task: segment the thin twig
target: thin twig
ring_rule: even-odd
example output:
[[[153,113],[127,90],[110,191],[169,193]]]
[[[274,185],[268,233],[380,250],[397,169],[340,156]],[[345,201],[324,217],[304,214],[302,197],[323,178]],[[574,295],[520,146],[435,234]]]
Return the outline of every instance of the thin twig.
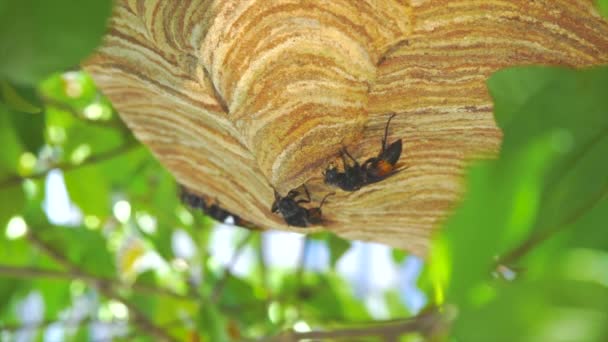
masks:
[[[69,171],[112,159],[130,151],[131,150],[140,146],[135,140],[132,140],[114,149],[94,155],[79,164],[73,164],[68,162],[60,163],[48,168],[47,170],[23,177],[18,175],[11,176],[0,181],[0,190],[6,188],[19,185],[24,181],[28,179],[39,179],[43,178],[53,169],[60,169],[64,172],[69,172]]]
[[[221,277],[215,285],[211,293],[211,300],[214,304],[218,301],[225,285],[231,275],[232,269],[235,265],[245,247],[254,235],[250,232],[247,232],[246,236],[241,240],[235,249],[235,251],[228,265],[224,269],[224,271]]]
[[[89,285],[94,287],[107,298],[111,298],[123,303],[126,306],[133,317],[132,323],[137,326],[142,333],[147,334],[155,338],[155,340],[165,342],[176,342],[176,340],[153,322],[138,308],[132,303],[123,298],[116,291],[106,284],[95,281],[89,281]],[[67,269],[72,273],[84,279],[91,279],[91,276],[74,264],[61,253],[45,242],[41,240],[30,230],[27,235],[30,242],[60,265]]]
[[[90,124],[107,128],[117,129],[123,131],[127,131],[124,125],[119,121],[119,117],[117,112],[113,109],[112,116],[114,119],[103,121],[91,120],[85,117],[83,113],[69,104],[49,97],[43,96],[42,98],[45,107],[54,107],[58,109],[69,113],[76,118],[89,124]]]
[[[63,327],[77,327],[89,324],[115,324],[126,323],[126,321],[122,320],[102,321],[98,320],[94,320],[89,317],[87,317],[78,320],[74,319],[52,320],[46,320],[38,322],[23,324],[16,323],[14,324],[10,324],[0,325],[0,331],[9,332],[31,330],[40,330],[45,329],[54,324],[60,325]]]
[[[170,297],[178,299],[191,300],[199,299],[195,296],[183,295],[167,289],[141,284],[126,284],[121,282],[117,279],[91,275],[82,273],[78,274],[71,272],[60,271],[34,267],[18,267],[0,264],[0,276],[19,278],[43,278],[70,281],[76,279],[82,280],[87,283],[97,283],[118,290],[132,290],[144,294],[156,295]]]

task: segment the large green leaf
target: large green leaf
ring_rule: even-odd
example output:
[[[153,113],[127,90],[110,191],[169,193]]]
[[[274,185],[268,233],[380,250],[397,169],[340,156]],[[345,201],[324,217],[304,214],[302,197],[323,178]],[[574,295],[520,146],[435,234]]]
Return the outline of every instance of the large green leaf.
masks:
[[[514,68],[498,72],[489,81],[491,95],[497,101],[496,116],[504,131],[504,139],[499,160],[484,163],[470,170],[467,181],[468,191],[460,208],[447,222],[444,236],[438,241],[451,265],[444,270],[450,282],[451,294],[465,302],[470,301],[478,281],[483,281],[494,263],[494,257],[508,250],[527,238],[532,230],[554,228],[597,200],[608,181],[607,159],[599,157],[608,153],[603,140],[608,128],[608,98],[603,94],[608,85],[608,67],[583,71],[539,68]],[[524,79],[526,83],[527,96],[513,91]],[[584,184],[591,181],[595,186]]]
[[[468,190],[459,208],[448,220],[442,234],[434,241],[431,273],[439,287],[448,288],[447,301],[458,304],[460,314],[454,326],[455,337],[467,341],[535,341],[554,340],[601,341],[605,336],[607,289],[585,282],[589,279],[558,278],[554,275],[569,263],[560,256],[572,254],[571,247],[604,248],[608,246],[606,237],[608,177],[608,100],[604,93],[608,86],[608,67],[581,71],[543,68],[513,68],[497,72],[489,81],[490,91],[496,102],[496,119],[505,133],[499,159],[478,164],[470,170],[467,179]],[[498,257],[505,256],[509,263],[524,262],[518,256],[525,254],[529,247],[537,247],[522,266],[526,271],[521,280],[502,286],[490,280],[490,273],[495,267]],[[560,324],[579,329],[574,337],[560,339]],[[591,277],[594,269],[583,262],[569,268]],[[593,251],[575,255],[587,255],[582,260],[591,260]],[[527,247],[513,251],[518,245]],[[587,274],[579,270],[590,268]]]
[[[52,72],[77,65],[101,42],[101,38],[106,28],[107,19],[111,12],[112,1],[108,0],[99,0],[87,3],[71,0],[57,0],[53,1],[37,0],[3,0],[0,6],[0,40],[3,44],[0,48],[0,73],[16,82],[33,84]]]

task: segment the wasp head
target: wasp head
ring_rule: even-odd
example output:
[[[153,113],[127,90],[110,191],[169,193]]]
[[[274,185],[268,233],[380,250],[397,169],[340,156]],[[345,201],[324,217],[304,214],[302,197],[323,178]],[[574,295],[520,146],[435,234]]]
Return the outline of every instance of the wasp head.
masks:
[[[340,174],[336,168],[335,165],[331,164],[330,165],[323,173],[324,177],[324,182],[327,184],[335,185],[339,182]]]

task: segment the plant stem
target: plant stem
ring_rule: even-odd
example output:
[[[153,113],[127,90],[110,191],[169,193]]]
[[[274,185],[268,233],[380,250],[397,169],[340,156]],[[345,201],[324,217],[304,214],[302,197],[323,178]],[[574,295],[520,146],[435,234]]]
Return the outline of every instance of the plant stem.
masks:
[[[28,179],[39,179],[43,178],[53,169],[60,169],[65,172],[69,171],[112,159],[130,151],[135,148],[141,146],[134,140],[132,140],[114,149],[97,154],[87,159],[79,164],[74,164],[67,162],[57,164],[44,171],[27,176],[13,175],[0,181],[0,190],[18,185]]]

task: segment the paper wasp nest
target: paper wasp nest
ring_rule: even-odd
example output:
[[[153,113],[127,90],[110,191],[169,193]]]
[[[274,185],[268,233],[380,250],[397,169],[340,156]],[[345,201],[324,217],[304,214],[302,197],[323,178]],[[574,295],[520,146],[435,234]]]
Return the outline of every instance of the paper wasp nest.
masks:
[[[84,65],[136,135],[184,185],[219,201],[222,207],[262,227],[288,229],[280,218],[270,212],[274,187],[282,193],[307,182],[315,201],[333,189],[322,184],[322,171],[344,145],[360,160],[377,155],[389,111],[398,113],[391,125],[389,140],[402,138],[404,151],[400,161],[408,168],[394,176],[354,192],[337,191],[324,208],[325,227],[347,238],[381,242],[423,254],[430,234],[462,193],[460,178],[467,158],[496,154],[502,137],[493,120],[491,102],[484,82],[491,73],[506,66],[530,64],[586,66],[608,62],[608,23],[597,14],[590,0],[506,0],[502,1],[444,0],[194,0],[172,1],[150,0],[118,0],[104,44]]]

